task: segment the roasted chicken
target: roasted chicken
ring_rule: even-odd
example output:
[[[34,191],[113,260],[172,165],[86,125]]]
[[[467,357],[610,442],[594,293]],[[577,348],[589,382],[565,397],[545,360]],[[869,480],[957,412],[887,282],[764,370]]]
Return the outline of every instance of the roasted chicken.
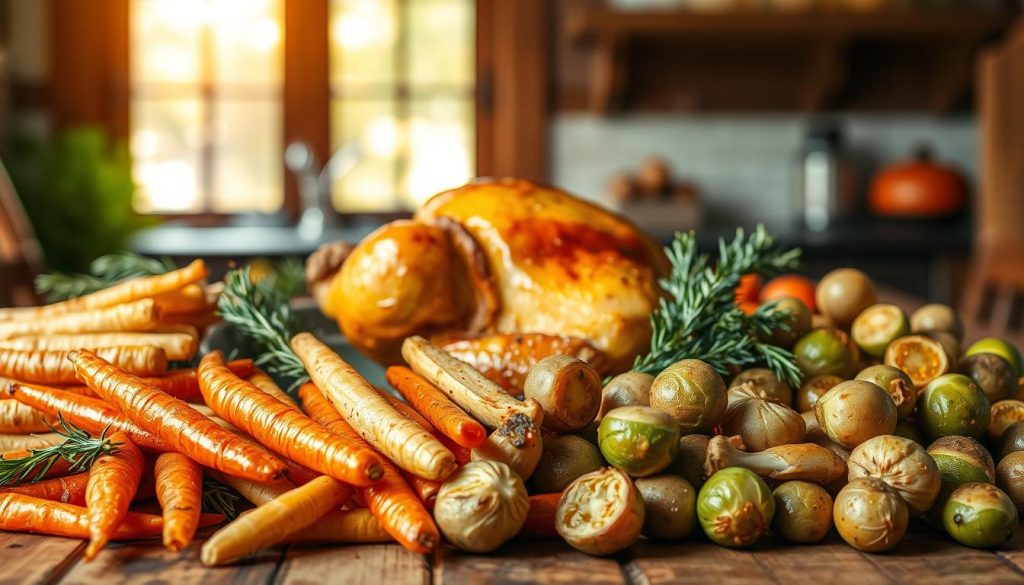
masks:
[[[324,313],[336,319],[345,335],[363,352],[385,364],[400,362],[399,348],[404,337],[417,334],[433,338],[510,389],[519,386],[529,365],[551,353],[572,353],[596,363],[606,372],[624,371],[650,343],[649,316],[659,297],[657,281],[668,265],[661,248],[629,222],[604,209],[559,190],[518,179],[480,180],[433,197],[409,220],[396,221],[381,227],[354,247],[344,243],[327,244],[309,259],[306,270],[310,288]]]

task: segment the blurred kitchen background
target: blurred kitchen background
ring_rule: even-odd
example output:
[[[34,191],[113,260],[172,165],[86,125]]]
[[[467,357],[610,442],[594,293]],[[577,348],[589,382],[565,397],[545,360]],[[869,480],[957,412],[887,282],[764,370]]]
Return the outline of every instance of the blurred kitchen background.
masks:
[[[703,247],[740,226],[768,225],[784,244],[803,246],[809,276],[842,264],[863,268],[883,284],[921,298],[961,304],[965,295],[994,299],[990,311],[1019,319],[1024,275],[1024,31],[1020,0],[89,0],[0,0],[0,155],[14,183],[0,182],[0,296],[0,303],[16,300],[15,288],[42,270],[82,271],[98,255],[121,249],[180,260],[202,255],[222,269],[234,261],[306,255],[326,240],[358,239],[384,221],[405,215],[433,194],[479,176],[516,176],[545,181],[622,211],[665,242],[676,229],[697,229]]]

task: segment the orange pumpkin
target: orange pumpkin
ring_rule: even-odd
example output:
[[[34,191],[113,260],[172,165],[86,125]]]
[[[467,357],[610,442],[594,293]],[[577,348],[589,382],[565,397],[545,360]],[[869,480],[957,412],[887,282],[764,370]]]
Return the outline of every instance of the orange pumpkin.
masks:
[[[870,192],[870,208],[875,215],[897,217],[930,218],[948,216],[961,211],[967,206],[968,190],[964,177],[956,170],[932,161],[929,152],[921,149],[913,161],[889,166],[875,175]]]

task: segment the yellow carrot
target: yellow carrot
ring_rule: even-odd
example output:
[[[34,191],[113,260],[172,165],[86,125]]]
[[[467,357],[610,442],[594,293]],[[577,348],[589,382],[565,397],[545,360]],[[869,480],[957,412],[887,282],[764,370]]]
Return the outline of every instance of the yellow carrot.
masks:
[[[259,368],[256,368],[248,379],[248,382],[279,400],[288,406],[296,410],[301,410],[293,398],[277,385],[271,377]]]
[[[402,469],[424,478],[438,480],[446,479],[454,470],[457,464],[454,455],[432,435],[420,426],[398,413],[388,402],[347,363],[328,347],[309,333],[300,333],[291,340],[291,346],[303,363],[312,380],[325,394],[333,406],[368,443]]]
[[[330,512],[312,524],[291,535],[284,541],[291,544],[313,543],[326,544],[363,543],[376,543],[393,542],[393,538],[386,532],[379,521],[367,508],[351,510],[337,510]]]
[[[130,303],[63,314],[45,318],[0,322],[0,339],[9,339],[17,336],[107,332],[116,331],[143,331],[155,328],[160,320],[160,309],[153,299],[143,299]]]
[[[272,501],[241,516],[211,536],[202,547],[200,558],[206,566],[217,566],[233,562],[255,551],[281,542],[296,532],[313,523],[330,511],[339,508],[351,495],[352,487],[326,476],[322,476],[310,482],[286,493]]]
[[[249,502],[258,507],[266,504],[294,489],[296,485],[287,479],[283,479],[269,482],[259,482],[218,473],[214,476],[220,481],[230,486]]]
[[[14,400],[0,400],[0,433],[26,433],[45,432],[57,423],[57,418]]]
[[[16,350],[0,349],[0,375],[22,381],[47,384],[66,384],[77,383],[74,367],[67,358],[69,351],[61,350]],[[152,376],[164,373],[167,369],[168,361],[166,354],[161,348],[145,346],[128,346],[97,349],[95,353],[106,360],[127,372],[142,376]]]
[[[49,432],[51,433],[29,434],[0,434],[0,452],[13,451],[27,449],[40,449],[56,445],[63,443],[66,437],[57,433]]]
[[[168,360],[183,361],[191,360],[197,352],[199,335],[195,328],[186,326],[164,327],[144,332],[118,332],[19,336],[0,342],[0,348],[23,350],[59,350],[68,351],[78,349],[87,349],[95,351],[101,348],[109,348],[127,346],[150,346],[162,348],[166,352]]]

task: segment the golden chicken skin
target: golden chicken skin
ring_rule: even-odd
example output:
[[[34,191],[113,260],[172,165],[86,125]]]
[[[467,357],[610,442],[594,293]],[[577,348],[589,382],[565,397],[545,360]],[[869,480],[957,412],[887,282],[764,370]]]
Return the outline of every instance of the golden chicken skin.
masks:
[[[423,335],[447,346],[507,387],[521,384],[522,372],[547,354],[572,352],[612,373],[628,369],[636,356],[648,349],[651,331],[649,317],[659,298],[657,279],[667,271],[667,261],[660,247],[631,223],[611,212],[557,189],[515,179],[486,179],[434,196],[417,211],[413,219],[387,223],[354,247],[341,242],[323,246],[306,264],[310,288],[324,313],[336,319],[345,335],[362,351],[384,364],[400,362],[400,342],[409,335]]]

